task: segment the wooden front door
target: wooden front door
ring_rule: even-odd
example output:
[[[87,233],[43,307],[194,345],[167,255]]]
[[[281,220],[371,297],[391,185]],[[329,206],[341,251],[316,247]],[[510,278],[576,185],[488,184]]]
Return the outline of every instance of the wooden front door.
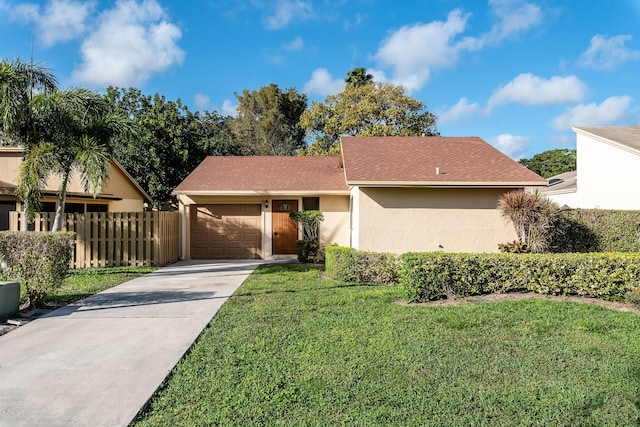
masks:
[[[298,200],[272,200],[272,226],[273,254],[296,254],[296,243],[298,239],[298,230],[294,221],[289,218],[289,213],[298,210]]]

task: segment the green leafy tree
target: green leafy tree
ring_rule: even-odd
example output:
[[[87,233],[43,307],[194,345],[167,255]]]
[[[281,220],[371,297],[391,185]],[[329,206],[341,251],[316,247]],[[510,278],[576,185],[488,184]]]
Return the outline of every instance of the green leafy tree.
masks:
[[[230,118],[221,116],[215,112],[191,112],[180,100],[170,101],[158,94],[151,96],[142,94],[140,90],[133,88],[126,89],[109,87],[105,96],[113,109],[122,113],[132,121],[137,131],[137,136],[116,141],[113,147],[113,155],[147,192],[152,197],[154,208],[164,208],[173,203],[171,192],[207,155],[240,155],[240,150],[235,142],[229,124]]]
[[[403,87],[387,83],[372,83],[361,85],[347,85],[343,91],[337,94],[327,96],[323,103],[314,101],[301,117],[300,124],[315,138],[303,154],[310,155],[334,155],[339,153],[339,136],[402,136],[439,135],[435,125],[436,117],[426,110],[424,103],[406,95],[406,91]]]
[[[44,187],[50,176],[59,176],[61,184],[58,193],[59,201],[52,231],[61,231],[67,191],[72,175],[78,172],[86,190],[97,196],[109,179],[109,167],[111,160],[110,148],[112,141],[118,137],[132,133],[128,120],[112,112],[102,96],[94,92],[79,87],[65,90],[36,95],[31,102],[37,141],[25,147],[24,159],[20,167],[17,192],[20,197],[28,201],[27,215],[31,221],[38,210]]]
[[[545,178],[549,178],[562,173],[576,170],[577,153],[575,149],[553,149],[534,155],[532,158],[519,160],[519,163]]]
[[[361,67],[357,67],[347,73],[347,77],[345,79],[345,83],[348,85],[361,86],[373,82],[373,75],[367,73],[365,68]]]
[[[237,141],[241,143],[243,154],[250,155],[294,155],[305,146],[306,131],[299,124],[300,118],[307,106],[307,98],[305,94],[301,94],[292,88],[282,91],[275,83],[253,91],[243,90],[242,94],[235,94],[238,100],[237,115],[232,122],[232,128]]]

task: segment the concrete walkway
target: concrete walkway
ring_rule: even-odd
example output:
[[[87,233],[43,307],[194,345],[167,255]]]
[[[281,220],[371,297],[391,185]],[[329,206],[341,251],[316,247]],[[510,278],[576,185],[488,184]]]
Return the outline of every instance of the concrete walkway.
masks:
[[[197,262],[179,262],[62,308],[0,337],[0,426],[48,426],[125,426],[131,421],[227,299],[263,260],[251,261]]]

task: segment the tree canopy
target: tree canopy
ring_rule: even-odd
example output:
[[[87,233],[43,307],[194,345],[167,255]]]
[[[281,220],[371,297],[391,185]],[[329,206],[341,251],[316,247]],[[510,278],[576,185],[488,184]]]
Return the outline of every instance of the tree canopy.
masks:
[[[113,155],[147,192],[151,197],[155,208],[162,208],[171,198],[171,192],[207,155],[236,155],[241,153],[232,135],[228,118],[213,112],[192,113],[180,100],[170,101],[158,94],[151,96],[142,94],[140,90],[133,88],[126,89],[109,87],[105,96],[113,109],[126,115],[133,123],[137,132],[137,136],[113,142]]]
[[[386,83],[372,83],[359,85],[348,84],[342,92],[327,96],[323,103],[313,101],[310,107],[301,115],[300,124],[315,138],[305,151],[306,155],[332,155],[339,153],[339,136],[402,136],[439,135],[435,125],[436,117],[426,109],[425,104],[407,95],[404,87]]]
[[[237,115],[231,122],[234,134],[242,149],[242,153],[246,155],[294,155],[305,146],[305,130],[299,125],[300,117],[307,107],[307,98],[305,94],[301,94],[291,87],[283,91],[275,83],[253,91],[243,90],[241,94],[235,94],[238,100]]]
[[[577,153],[575,149],[568,149],[554,149],[545,151],[537,154],[532,157],[519,160],[519,163],[536,173],[540,175],[544,178],[548,178],[562,173],[576,170]]]
[[[33,65],[18,59],[12,60],[0,60],[0,141],[5,145],[16,145],[25,146],[35,140],[31,102],[35,93],[48,93],[57,89],[57,81],[49,69],[39,65]]]
[[[361,86],[373,82],[373,75],[367,73],[365,68],[361,67],[357,67],[347,73],[347,77],[345,79],[345,84],[350,85]]]

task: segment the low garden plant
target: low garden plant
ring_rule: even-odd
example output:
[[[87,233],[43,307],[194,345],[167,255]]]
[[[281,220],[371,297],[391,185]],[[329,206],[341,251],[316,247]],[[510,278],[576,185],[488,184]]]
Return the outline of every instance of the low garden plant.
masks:
[[[0,273],[3,280],[10,280],[19,282],[24,285],[27,304],[30,308],[41,305],[45,297],[61,286],[67,274],[71,258],[74,238],[74,233],[60,232],[55,233],[17,232],[0,232],[0,259],[2,266]]]

